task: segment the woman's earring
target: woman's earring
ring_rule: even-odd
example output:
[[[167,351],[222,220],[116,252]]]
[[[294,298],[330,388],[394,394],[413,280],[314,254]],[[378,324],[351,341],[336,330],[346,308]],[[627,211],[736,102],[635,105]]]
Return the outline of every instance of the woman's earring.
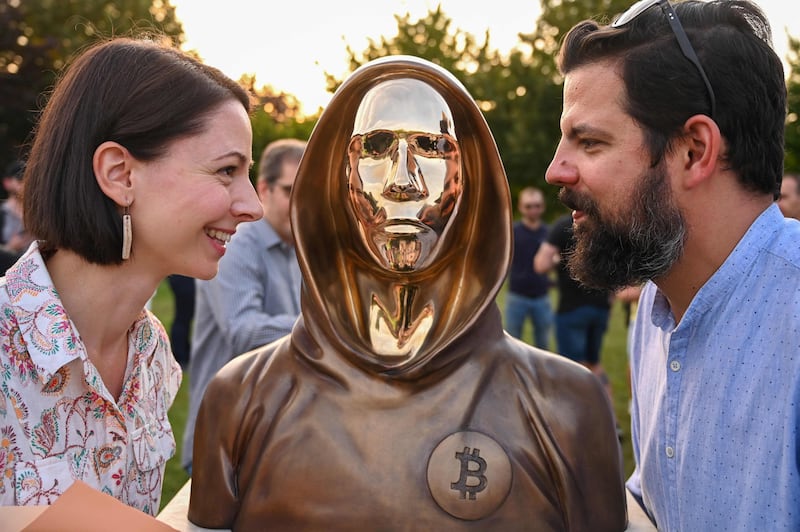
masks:
[[[131,219],[129,211],[129,205],[126,205],[122,217],[123,234],[122,257],[123,261],[129,259],[130,255],[132,240],[132,232]]]

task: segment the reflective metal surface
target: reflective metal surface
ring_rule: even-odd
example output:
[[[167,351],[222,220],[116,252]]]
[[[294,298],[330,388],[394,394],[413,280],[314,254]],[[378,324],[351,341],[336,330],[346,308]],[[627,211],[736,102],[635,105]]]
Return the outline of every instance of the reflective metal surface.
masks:
[[[450,110],[442,96],[426,83],[413,79],[400,79],[379,83],[367,93],[358,109],[349,148],[348,182],[351,203],[361,234],[374,258],[386,268],[399,272],[416,270],[427,263],[461,196],[460,155]]]
[[[473,431],[464,431],[451,434],[437,445],[430,457],[427,470],[428,486],[434,499],[441,508],[454,517],[467,520],[479,520],[492,514],[505,500],[511,488],[513,476],[510,461],[505,451],[495,440],[484,434]]]
[[[435,259],[438,242],[458,205],[461,194],[460,153],[451,112],[443,97],[427,83],[407,77],[381,82],[367,92],[357,110],[348,150],[347,169],[350,204],[361,236],[373,259],[383,268],[398,273],[420,270]],[[419,287],[402,283],[395,286],[391,292],[393,301],[381,301],[381,294],[373,294],[368,333],[372,352],[390,362],[393,358],[404,363],[410,360],[420,351],[432,324],[434,310],[429,304],[415,314],[412,301]]]

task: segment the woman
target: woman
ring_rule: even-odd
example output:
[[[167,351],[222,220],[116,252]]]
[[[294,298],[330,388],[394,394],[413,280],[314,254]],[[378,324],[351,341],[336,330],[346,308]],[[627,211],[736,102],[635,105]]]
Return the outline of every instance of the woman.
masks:
[[[94,46],[78,58],[57,85],[38,124],[25,173],[24,222],[37,239],[0,284],[0,505],[49,505],[77,479],[150,514],[158,512],[165,462],[174,454],[175,444],[167,413],[181,382],[181,371],[170,350],[167,334],[158,319],[143,307],[163,279],[172,273],[211,279],[239,222],[258,220],[263,213],[247,172],[252,161],[248,94],[219,71],[165,45],[143,40],[117,39]]]

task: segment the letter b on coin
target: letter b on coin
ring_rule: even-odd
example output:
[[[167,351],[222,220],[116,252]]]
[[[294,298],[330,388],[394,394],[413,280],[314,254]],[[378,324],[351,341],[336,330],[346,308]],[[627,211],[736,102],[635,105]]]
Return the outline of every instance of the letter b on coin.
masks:
[[[512,476],[510,461],[502,447],[491,437],[475,431],[464,431],[451,434],[440,442],[429,457],[427,472],[428,486],[435,501],[447,513],[460,519],[475,520],[487,517],[501,505],[510,491]]]

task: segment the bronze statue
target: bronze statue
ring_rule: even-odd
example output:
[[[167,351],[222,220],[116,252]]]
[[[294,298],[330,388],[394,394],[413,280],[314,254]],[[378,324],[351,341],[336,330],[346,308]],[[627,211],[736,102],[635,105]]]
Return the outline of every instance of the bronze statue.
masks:
[[[367,63],[350,76],[335,94],[311,135],[292,193],[292,225],[304,281],[302,314],[289,337],[234,359],[210,383],[197,420],[189,520],[203,527],[242,530],[446,530],[455,529],[619,531],[627,525],[620,451],[608,398],[597,379],[581,366],[505,335],[494,299],[505,278],[511,255],[511,204],[505,173],[490,130],[472,98],[452,75],[432,63],[413,57],[395,56]]]

